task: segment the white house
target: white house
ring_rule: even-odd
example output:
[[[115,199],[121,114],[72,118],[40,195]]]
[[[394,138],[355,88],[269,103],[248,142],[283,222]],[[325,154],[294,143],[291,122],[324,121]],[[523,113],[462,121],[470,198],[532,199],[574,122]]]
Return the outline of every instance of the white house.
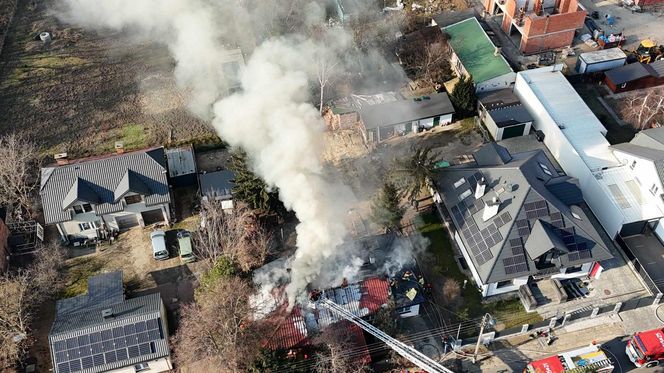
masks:
[[[647,202],[640,190],[648,190],[652,184],[643,187],[639,186],[640,182],[630,167],[626,156],[614,154],[614,150],[605,137],[607,130],[592,112],[560,71],[562,64],[553,68],[549,67],[519,72],[516,81],[514,91],[534,118],[533,127],[545,134],[544,143],[567,174],[578,179],[586,202],[611,238],[615,238],[625,228],[629,231],[633,230],[630,224],[658,220],[663,216],[660,206]]]
[[[440,209],[445,209],[452,220],[452,235],[470,269],[472,276],[484,297],[517,291],[532,280],[574,278],[588,276],[596,262],[612,258],[610,251],[604,246],[598,232],[579,204],[584,201],[576,180],[565,175],[559,175],[544,153],[540,151],[511,154],[504,148],[492,142],[484,146],[474,154],[475,162],[450,167],[440,170],[434,181],[435,186],[434,197]]]
[[[59,164],[42,168],[40,192],[46,224],[56,225],[63,241],[74,241],[98,237],[104,237],[112,231],[119,231],[139,225],[143,226],[158,222],[169,222],[170,218],[169,206],[171,201],[167,177],[166,160],[163,147],[146,150],[72,161],[59,160]]]

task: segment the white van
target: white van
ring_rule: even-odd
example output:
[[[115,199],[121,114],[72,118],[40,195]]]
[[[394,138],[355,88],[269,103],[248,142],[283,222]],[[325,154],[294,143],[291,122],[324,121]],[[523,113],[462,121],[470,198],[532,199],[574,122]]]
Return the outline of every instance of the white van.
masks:
[[[166,246],[165,232],[160,230],[156,230],[151,233],[151,240],[152,244],[153,258],[157,260],[164,260],[169,258],[169,253]]]

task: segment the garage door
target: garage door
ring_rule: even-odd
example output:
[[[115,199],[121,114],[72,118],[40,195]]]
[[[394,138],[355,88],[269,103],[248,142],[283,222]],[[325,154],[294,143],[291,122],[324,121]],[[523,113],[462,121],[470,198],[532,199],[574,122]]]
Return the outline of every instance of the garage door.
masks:
[[[161,222],[164,220],[164,217],[161,209],[155,209],[157,210],[152,210],[143,212],[141,213],[143,218],[144,224],[148,225]]]
[[[521,124],[513,126],[507,127],[503,129],[503,134],[502,139],[506,139],[515,137],[522,136],[525,128],[525,124]]]
[[[136,215],[128,215],[126,216],[116,217],[115,220],[118,226],[119,231],[120,230],[125,230],[139,225],[138,216]]]

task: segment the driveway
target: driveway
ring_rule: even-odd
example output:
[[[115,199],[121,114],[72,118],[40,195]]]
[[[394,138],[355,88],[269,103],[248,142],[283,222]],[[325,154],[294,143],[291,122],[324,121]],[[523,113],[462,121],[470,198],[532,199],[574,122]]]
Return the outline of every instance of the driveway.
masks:
[[[664,288],[664,271],[661,270],[664,268],[664,246],[650,229],[646,227],[646,231],[642,234],[623,238],[623,240],[640,264],[643,269],[650,277],[658,288]]]

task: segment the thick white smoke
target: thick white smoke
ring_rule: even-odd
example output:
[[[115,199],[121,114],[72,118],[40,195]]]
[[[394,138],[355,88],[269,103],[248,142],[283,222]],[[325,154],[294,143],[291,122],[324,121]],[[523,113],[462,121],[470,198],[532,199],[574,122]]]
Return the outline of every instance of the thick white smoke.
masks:
[[[343,277],[352,277],[363,263],[352,253],[353,245],[341,245],[347,233],[344,223],[348,209],[354,198],[349,188],[325,176],[321,161],[323,126],[318,110],[312,106],[309,93],[317,64],[322,58],[332,59],[348,44],[349,38],[342,31],[326,41],[324,46],[302,37],[282,37],[266,41],[256,48],[241,75],[243,91],[225,98],[226,86],[220,62],[225,54],[222,40],[235,30],[242,29],[242,25],[230,25],[233,16],[223,12],[236,12],[233,1],[225,2],[228,9],[200,0],[62,0],[61,18],[75,24],[92,28],[134,32],[147,39],[166,44],[176,61],[175,73],[178,84],[191,92],[191,110],[199,116],[211,119],[221,138],[233,146],[241,146],[247,153],[254,171],[270,185],[279,188],[280,197],[286,207],[295,211],[300,223],[297,228],[297,250],[291,266],[291,281],[287,288],[291,306],[309,283],[327,286],[339,284]],[[267,22],[264,18],[249,22]],[[235,20],[249,20],[239,16]],[[315,21],[308,18],[305,23]]]

